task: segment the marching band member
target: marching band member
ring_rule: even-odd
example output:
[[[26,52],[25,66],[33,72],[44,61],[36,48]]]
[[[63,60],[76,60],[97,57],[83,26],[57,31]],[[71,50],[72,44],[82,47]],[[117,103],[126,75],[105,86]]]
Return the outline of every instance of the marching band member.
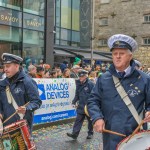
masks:
[[[78,74],[79,76],[79,80],[77,80],[76,85],[77,83],[76,88],[76,94],[74,99],[72,103],[74,105],[76,105],[77,101],[78,102],[77,111],[77,116],[74,124],[72,133],[67,133],[67,137],[68,136],[74,139],[77,139],[78,136],[82,126],[83,122],[85,118],[86,117],[88,121],[88,134],[87,139],[91,139],[93,136],[93,128],[92,123],[90,119],[90,117],[85,114],[84,108],[87,103],[87,99],[89,98],[90,93],[94,86],[94,83],[88,79],[88,72],[84,70],[80,70]]]
[[[135,69],[135,64],[132,53],[137,49],[137,42],[132,38],[128,36],[120,34],[111,36],[108,41],[108,45],[112,53],[113,65],[110,66],[109,71],[101,75],[98,79],[95,87],[94,87],[88,100],[88,110],[94,126],[94,130],[98,132],[103,132],[103,128],[114,131],[122,133],[128,136],[134,131],[140,122],[142,118],[138,117],[144,112],[145,115],[144,120],[146,122],[150,121],[150,78],[143,72],[139,70]],[[117,145],[123,138],[118,136],[109,134],[107,133],[103,133],[103,150],[115,150]],[[124,93],[123,91],[124,88]]]
[[[24,72],[21,68],[20,70],[20,64],[21,64],[23,60],[21,57],[11,54],[7,53],[3,53],[1,58],[3,63],[4,69],[5,74],[6,72],[6,78],[2,81],[0,83],[0,118],[4,121],[9,117],[10,117],[17,109],[18,113],[5,123],[4,126],[15,122],[21,119],[26,119],[31,133],[32,130],[33,120],[33,117],[34,111],[40,107],[42,102],[40,99],[37,86],[34,80],[33,80],[26,74]],[[26,107],[22,106],[29,102],[29,103]]]

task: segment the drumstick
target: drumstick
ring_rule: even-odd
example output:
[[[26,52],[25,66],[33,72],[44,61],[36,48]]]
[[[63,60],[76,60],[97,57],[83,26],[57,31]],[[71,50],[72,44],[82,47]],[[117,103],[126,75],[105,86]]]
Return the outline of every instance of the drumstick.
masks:
[[[141,121],[141,122],[131,135],[129,137],[127,141],[126,140],[126,144],[138,131],[144,123],[144,120]]]
[[[3,125],[5,123],[9,120],[15,115],[18,113],[17,109],[15,113],[14,113],[3,122]],[[25,107],[30,103],[28,102],[24,105],[22,106]]]
[[[109,130],[103,129],[103,132],[113,134],[120,136],[126,137],[126,135],[116,132]]]

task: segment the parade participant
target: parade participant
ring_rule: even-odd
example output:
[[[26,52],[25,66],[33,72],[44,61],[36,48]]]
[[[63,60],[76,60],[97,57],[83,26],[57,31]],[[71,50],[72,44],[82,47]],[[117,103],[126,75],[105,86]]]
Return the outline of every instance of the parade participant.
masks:
[[[145,115],[144,120],[146,122],[150,121],[150,78],[146,74],[139,70],[135,69],[135,63],[132,58],[133,58],[132,54],[137,48],[137,42],[132,38],[128,36],[120,34],[111,36],[108,41],[108,45],[112,54],[113,63],[110,67],[108,71],[100,76],[97,81],[96,86],[94,87],[88,100],[88,111],[93,123],[94,130],[98,132],[103,132],[103,128],[110,130],[121,133],[126,135],[130,135],[138,125],[140,121],[140,115],[144,111]],[[115,150],[117,145],[123,138],[118,136],[109,134],[107,133],[103,133],[103,150]],[[122,86],[127,94],[122,98],[122,94],[118,91],[118,87],[120,87]],[[124,101],[128,98],[131,102],[126,105]],[[135,111],[131,110],[133,107]],[[119,81],[116,83],[116,79]]]
[[[4,71],[6,74],[6,78],[2,81],[0,83],[0,118],[4,121],[9,117],[17,110],[19,112],[4,124],[4,126],[15,122],[21,119],[26,119],[31,133],[32,130],[33,118],[34,111],[39,108],[42,102],[41,102],[38,91],[37,86],[34,80],[27,75],[24,71],[20,69],[20,63],[24,60],[20,57],[12,54],[7,53],[3,53],[1,58],[3,62]],[[25,107],[22,106],[29,102],[29,104]]]
[[[77,110],[76,109],[77,113],[76,119],[74,124],[72,133],[67,133],[68,136],[74,139],[77,139],[78,136],[82,126],[83,122],[85,118],[86,117],[88,121],[88,134],[87,139],[91,139],[93,135],[93,128],[92,123],[90,119],[91,118],[87,116],[84,111],[84,108],[87,102],[87,100],[89,97],[90,93],[94,86],[94,83],[88,79],[88,72],[84,70],[80,70],[82,71],[79,71],[79,80],[77,81],[81,82],[77,84],[76,88],[76,92],[74,100],[73,99],[72,103],[75,107],[76,103],[78,103]]]

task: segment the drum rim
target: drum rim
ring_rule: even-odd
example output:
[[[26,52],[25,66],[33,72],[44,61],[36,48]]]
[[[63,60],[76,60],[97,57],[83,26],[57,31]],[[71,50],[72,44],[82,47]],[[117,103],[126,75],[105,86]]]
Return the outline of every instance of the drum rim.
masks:
[[[128,135],[126,138],[119,142],[119,144],[117,146],[116,150],[118,150],[118,149],[121,144],[122,143],[126,140],[128,140],[126,139],[130,137]],[[144,133],[149,132],[150,134],[150,130],[145,130],[141,131],[135,134],[136,135],[141,134],[139,133]]]
[[[16,127],[15,126],[20,124],[23,123],[25,124],[23,125],[27,124],[26,120],[22,119],[24,120],[20,120],[16,122],[15,122],[4,127],[4,130],[8,130],[10,128]]]

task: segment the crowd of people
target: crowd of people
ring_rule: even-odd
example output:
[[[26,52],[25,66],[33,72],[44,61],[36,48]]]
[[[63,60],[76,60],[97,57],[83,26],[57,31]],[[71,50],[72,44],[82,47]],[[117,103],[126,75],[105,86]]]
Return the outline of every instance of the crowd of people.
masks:
[[[32,78],[77,78],[75,79],[79,78],[78,74],[79,70],[85,69],[84,70],[88,71],[88,77],[95,83],[98,77],[107,71],[110,65],[110,63],[102,63],[101,65],[99,64],[95,64],[95,65],[91,67],[90,64],[88,64],[82,63],[81,59],[77,57],[75,57],[75,60],[71,67],[68,67],[72,65],[68,63],[69,62],[65,60],[59,65],[55,65],[57,66],[52,67],[48,64],[40,63],[39,65],[35,65],[31,64],[27,68],[23,66],[22,67],[25,73],[26,73]],[[3,70],[3,66],[1,64],[0,69],[0,77],[1,79],[5,77]]]

